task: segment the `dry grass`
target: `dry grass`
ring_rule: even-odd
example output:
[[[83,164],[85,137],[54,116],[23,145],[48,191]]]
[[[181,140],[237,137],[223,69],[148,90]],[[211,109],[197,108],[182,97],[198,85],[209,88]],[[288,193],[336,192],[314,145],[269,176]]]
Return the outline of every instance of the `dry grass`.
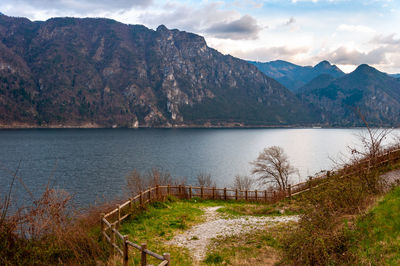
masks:
[[[358,216],[362,216],[381,194],[384,182],[380,177],[383,172],[391,170],[396,164],[389,165],[378,168],[371,168],[365,167],[365,159],[355,161],[353,165],[346,166],[352,171],[358,170],[358,174],[354,174],[344,178],[337,176],[332,177],[328,183],[317,188],[313,189],[312,193],[306,193],[302,196],[302,200],[305,212],[300,221],[298,226],[289,231],[284,241],[284,262],[290,264],[313,265],[325,265],[330,264],[351,265],[358,262],[357,254],[351,252],[353,244],[352,238],[352,233],[355,229],[355,221]],[[380,161],[380,157],[373,159],[376,161]]]
[[[10,200],[11,192],[0,205],[0,210],[2,214],[0,222],[0,264],[5,265],[42,265],[69,264],[73,265],[80,264],[93,265],[97,263],[97,260],[102,260],[106,258],[107,254],[98,238],[95,227],[98,226],[94,221],[98,222],[98,217],[92,217],[98,213],[93,212],[80,215],[73,211],[71,204],[71,197],[66,191],[53,189],[47,186],[41,196],[26,206],[12,213],[9,212]]]
[[[294,225],[294,223],[288,223],[284,224],[280,224],[272,227],[266,227],[265,230],[254,231],[250,233],[242,235],[238,235],[222,238],[217,238],[210,247],[206,258],[203,263],[207,265],[274,265],[280,262],[281,258],[281,243],[283,232]]]

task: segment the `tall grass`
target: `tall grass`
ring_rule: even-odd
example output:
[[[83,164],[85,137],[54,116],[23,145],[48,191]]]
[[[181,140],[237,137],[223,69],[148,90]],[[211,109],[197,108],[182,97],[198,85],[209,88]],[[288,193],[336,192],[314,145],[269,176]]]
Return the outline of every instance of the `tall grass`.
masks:
[[[100,208],[96,212],[95,208],[90,212],[84,214],[80,214],[74,211],[71,205],[71,195],[63,190],[57,190],[47,186],[41,196],[23,207],[10,211],[12,189],[16,178],[14,174],[8,194],[4,196],[0,204],[1,219],[0,220],[0,265],[44,265],[67,264],[75,265],[77,264],[94,265],[102,260],[107,260],[107,250],[103,247],[96,231],[98,226],[97,222]]]
[[[379,168],[373,168],[365,167],[365,162],[375,162],[379,161],[379,154],[374,157],[368,156],[354,160],[352,165],[345,166],[352,171],[356,170],[357,173],[346,177],[336,176],[331,177],[329,183],[314,189],[303,197],[303,207],[305,211],[300,220],[298,226],[294,227],[288,232],[283,244],[284,255],[284,259],[288,264],[311,265],[326,265],[330,264],[335,265],[350,265],[359,263],[359,255],[352,252],[353,240],[353,233],[356,228],[355,224],[358,217],[363,215],[367,212],[368,208],[382,193],[386,185],[384,181],[381,177],[383,171],[392,169],[398,165],[383,166]]]

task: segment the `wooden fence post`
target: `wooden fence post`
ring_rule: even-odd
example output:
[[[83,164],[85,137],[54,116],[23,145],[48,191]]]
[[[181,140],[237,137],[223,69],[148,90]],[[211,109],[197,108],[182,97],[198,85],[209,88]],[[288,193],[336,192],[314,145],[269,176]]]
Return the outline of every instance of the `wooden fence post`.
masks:
[[[192,186],[190,186],[189,189],[189,199],[193,198],[192,197]]]
[[[311,192],[312,188],[312,182],[313,178],[311,175],[309,178],[309,189]]]
[[[143,207],[143,193],[141,190],[139,196],[140,206]]]
[[[291,190],[291,184],[288,185],[288,192],[290,201],[292,196],[291,193],[292,195]]]
[[[227,200],[227,191],[225,187],[224,190],[224,200]]]
[[[113,257],[114,260],[115,254],[115,246],[114,248],[115,240],[115,234],[114,230],[115,228],[115,224],[112,224],[111,226],[111,230],[110,234],[111,233],[110,237],[111,239],[110,243],[111,247],[111,254]]]
[[[102,212],[100,216],[101,216],[101,222],[100,220],[101,228],[101,238],[104,239],[105,239],[104,235],[103,234],[104,230],[105,232],[104,228],[104,224],[103,219],[105,216],[104,212],[103,214]]]
[[[159,185],[156,185],[156,201],[160,200],[161,197],[160,196]]]
[[[131,198],[129,198],[129,212],[132,213],[133,211],[133,199]]]
[[[248,198],[248,190],[245,190],[245,199],[247,202]]]
[[[171,189],[170,184],[168,184],[167,189],[167,194],[169,197],[171,193]]]
[[[165,265],[169,266],[171,265],[170,262],[170,253],[163,253],[163,257],[165,261],[166,260],[169,262]]]
[[[236,189],[235,192],[235,200],[238,200],[238,189]]]
[[[147,264],[147,259],[145,249],[147,249],[147,245],[146,243],[142,243],[141,246],[141,266],[146,266]]]
[[[258,199],[258,195],[256,194],[258,194],[256,189],[255,192],[255,199],[257,203]]]
[[[178,185],[178,198],[181,198],[181,193],[182,195],[181,190],[181,185]]]
[[[215,199],[215,187],[213,187],[212,190],[212,197],[214,201]]]
[[[150,204],[151,201],[151,187],[149,187],[148,190],[148,200]]]
[[[128,236],[126,235],[124,235],[123,244],[124,244],[123,255],[124,255],[123,262],[123,266],[128,266],[129,259],[128,250],[129,252],[128,246],[128,242],[127,244],[128,238]]]
[[[268,199],[267,198],[267,190],[265,190],[264,193],[264,199],[265,203],[266,203]]]
[[[273,190],[273,199],[275,202],[276,198],[276,192],[277,191]]]
[[[204,197],[204,189],[202,185],[201,187],[201,199],[205,198]]]
[[[120,226],[121,218],[121,211],[119,203],[117,206],[118,210],[118,217],[117,228],[121,227]]]
[[[327,170],[326,175],[328,179],[331,175],[331,172],[329,171],[328,172]]]

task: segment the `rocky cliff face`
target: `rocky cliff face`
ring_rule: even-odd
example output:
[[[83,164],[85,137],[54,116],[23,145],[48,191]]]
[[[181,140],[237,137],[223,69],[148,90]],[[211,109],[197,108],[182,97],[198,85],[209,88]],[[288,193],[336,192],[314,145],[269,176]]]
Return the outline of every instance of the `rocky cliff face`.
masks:
[[[208,47],[203,37],[193,34],[176,30],[169,30],[164,26],[160,26],[154,31],[140,25],[127,25],[106,19],[55,18],[44,22],[32,22],[23,18],[14,18],[0,15],[0,123],[4,125],[20,124],[50,126],[69,125],[121,126],[126,127],[149,126],[221,125],[233,123],[267,125],[306,124],[317,119],[294,95],[274,80],[264,75],[254,66],[242,60],[221,54],[215,50]]]

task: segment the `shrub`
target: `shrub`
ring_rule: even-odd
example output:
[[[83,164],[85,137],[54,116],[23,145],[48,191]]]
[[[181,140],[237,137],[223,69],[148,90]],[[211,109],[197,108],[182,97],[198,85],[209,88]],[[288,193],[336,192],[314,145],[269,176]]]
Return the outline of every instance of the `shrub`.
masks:
[[[236,175],[234,181],[233,185],[233,189],[237,189],[241,191],[250,190],[252,189],[254,182],[254,180],[248,176],[246,176]]]
[[[144,191],[150,187],[154,187],[157,185],[164,185],[173,184],[177,182],[174,180],[169,172],[158,168],[152,168],[151,170],[144,174],[141,173],[135,169],[126,177],[126,189],[128,193],[133,196],[136,196],[140,191]]]
[[[107,256],[107,252],[102,243],[98,240],[98,235],[93,233],[98,225],[94,225],[93,221],[98,221],[99,214],[95,218],[91,215],[97,212],[91,212],[84,215],[80,215],[73,211],[71,204],[71,197],[66,191],[54,189],[47,187],[41,196],[30,204],[11,213],[9,210],[11,204],[10,199],[13,181],[9,193],[0,204],[1,219],[0,220],[0,265],[43,265],[66,264],[85,264],[94,265],[100,260],[106,260]]]

